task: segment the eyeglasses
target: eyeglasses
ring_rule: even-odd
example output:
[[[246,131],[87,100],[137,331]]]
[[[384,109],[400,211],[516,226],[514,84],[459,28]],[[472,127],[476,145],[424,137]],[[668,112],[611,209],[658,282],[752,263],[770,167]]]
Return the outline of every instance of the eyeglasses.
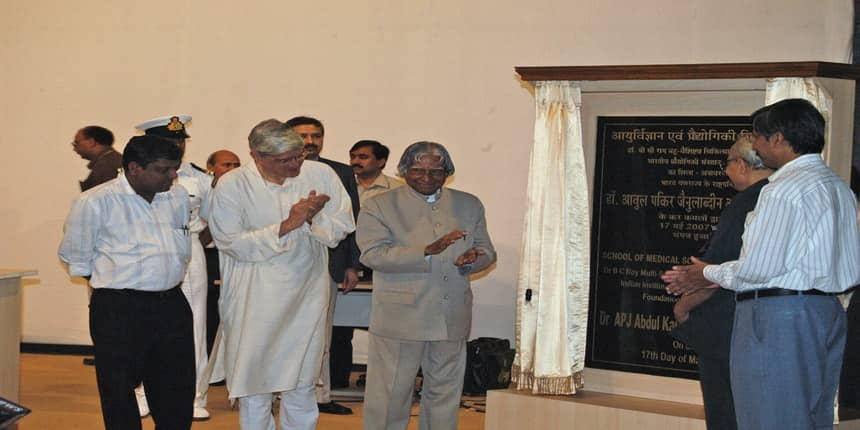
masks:
[[[428,176],[434,179],[443,179],[447,176],[446,169],[433,169],[413,168],[415,167],[406,169],[406,174],[411,177],[419,178],[420,177]]]

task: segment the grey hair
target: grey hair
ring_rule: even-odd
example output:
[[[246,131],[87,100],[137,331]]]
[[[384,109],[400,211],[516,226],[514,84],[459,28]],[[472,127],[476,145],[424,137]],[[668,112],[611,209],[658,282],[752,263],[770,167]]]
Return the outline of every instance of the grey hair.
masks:
[[[453,175],[455,171],[454,165],[448,152],[444,146],[435,142],[425,141],[421,141],[412,144],[406,148],[397,166],[398,175],[404,177],[408,168],[417,163],[425,157],[430,156],[435,158],[439,158],[447,176]]]
[[[732,147],[731,149],[735,151],[740,158],[755,170],[763,169],[767,169],[760,157],[753,148],[753,144],[754,138],[752,134],[746,133],[740,136]]]
[[[252,129],[248,137],[250,149],[262,155],[271,155],[278,154],[303,148],[303,141],[301,136],[284,123],[275,119],[269,119],[261,122]]]

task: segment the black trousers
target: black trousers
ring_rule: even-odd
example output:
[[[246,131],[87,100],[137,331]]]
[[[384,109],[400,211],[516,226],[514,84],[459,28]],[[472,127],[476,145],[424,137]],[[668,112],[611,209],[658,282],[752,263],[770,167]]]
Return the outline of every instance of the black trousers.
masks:
[[[215,281],[220,281],[219,256],[217,248],[203,248],[206,258],[208,285],[206,325],[207,327],[207,354],[211,354],[220,321],[218,305],[220,294],[220,285],[216,285]]]
[[[106,430],[134,430],[142,428],[134,388],[143,381],[152,416],[158,430],[186,430],[191,428],[195,390],[195,361],[191,309],[178,286],[164,292],[143,292],[132,290],[95,289],[90,300],[90,330],[95,350],[97,382]]]
[[[844,352],[839,391],[840,401],[840,405],[856,409],[860,409],[860,289],[855,289],[850,301],[847,311],[847,327],[846,346]]]
[[[675,327],[670,334],[677,339],[682,341],[694,349],[698,355],[699,376],[703,397],[707,430],[732,430],[737,429],[736,417],[730,379],[730,350],[735,308],[735,293],[724,289],[718,289],[711,298],[693,310],[688,321]]]
[[[345,388],[349,386],[349,379],[353,364],[353,351],[352,342],[354,329],[351,327],[344,327],[334,326],[332,329],[332,334],[329,353],[330,381],[331,388]]]
[[[732,430],[737,429],[737,424],[733,396],[731,390],[730,369],[728,360],[706,356],[699,356],[698,368],[705,409],[707,430]]]

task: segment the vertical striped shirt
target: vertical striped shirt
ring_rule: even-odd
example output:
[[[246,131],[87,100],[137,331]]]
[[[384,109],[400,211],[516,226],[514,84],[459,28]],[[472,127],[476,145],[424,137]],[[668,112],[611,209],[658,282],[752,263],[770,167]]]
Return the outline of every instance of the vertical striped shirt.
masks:
[[[744,291],[771,288],[802,290],[816,289],[827,292],[840,293],[860,282],[860,235],[858,229],[856,202],[854,195],[844,181],[825,165],[819,154],[805,154],[784,165],[770,177],[770,183],[762,189],[756,208],[747,215],[743,246],[738,260],[707,266],[703,275],[709,280],[731,290]]]
[[[118,178],[85,192],[75,200],[64,226],[64,236],[58,252],[61,260],[68,264],[70,274],[74,276],[91,276],[90,285],[95,288],[130,289],[145,291],[161,291],[169,289],[180,283],[183,279],[190,255],[189,217],[188,194],[182,186],[174,185],[169,191],[155,194],[151,204],[135,192],[123,174]]]

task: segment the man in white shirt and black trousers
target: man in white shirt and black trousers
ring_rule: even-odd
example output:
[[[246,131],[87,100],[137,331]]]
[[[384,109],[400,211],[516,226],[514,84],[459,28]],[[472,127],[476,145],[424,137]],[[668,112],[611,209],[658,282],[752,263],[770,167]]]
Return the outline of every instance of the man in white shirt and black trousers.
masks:
[[[117,178],[82,194],[74,203],[66,221],[59,256],[69,267],[70,275],[87,277],[94,290],[90,303],[90,330],[95,350],[97,382],[106,429],[129,430],[142,429],[134,389],[141,381],[146,384],[152,416],[157,428],[186,429],[191,427],[195,386],[194,347],[191,309],[180,288],[190,256],[189,213],[189,198],[183,187],[174,184],[182,155],[175,143],[157,136],[146,135],[132,138],[124,150],[123,159],[124,173]]]
[[[777,170],[762,189],[755,209],[747,215],[742,248],[738,259],[713,266],[692,257],[692,265],[674,267],[664,276],[669,294],[684,294],[715,284],[736,292],[736,308],[730,355],[731,383],[739,429],[832,429],[833,408],[846,337],[846,315],[836,295],[860,283],[860,244],[854,195],[844,181],[825,165],[820,154],[825,144],[824,118],[810,102],[800,99],[788,99],[769,105],[753,113],[754,148],[766,166]]]

